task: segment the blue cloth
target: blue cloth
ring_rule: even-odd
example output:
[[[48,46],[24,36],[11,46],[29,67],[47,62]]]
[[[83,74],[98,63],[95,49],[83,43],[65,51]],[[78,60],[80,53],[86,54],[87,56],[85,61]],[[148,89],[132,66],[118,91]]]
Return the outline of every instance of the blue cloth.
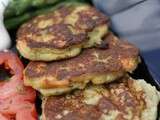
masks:
[[[131,42],[140,48],[142,57],[143,57],[152,76],[159,86],[160,86],[160,0],[92,0],[95,6],[100,10],[111,17],[111,29],[117,33],[121,38],[129,40]]]

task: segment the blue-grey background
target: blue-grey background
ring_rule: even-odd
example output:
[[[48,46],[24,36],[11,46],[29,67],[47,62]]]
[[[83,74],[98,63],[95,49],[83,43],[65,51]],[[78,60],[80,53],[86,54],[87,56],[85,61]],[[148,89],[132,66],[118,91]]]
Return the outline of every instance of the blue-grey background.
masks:
[[[144,59],[144,60],[147,65],[149,71],[152,76],[159,86],[160,86],[160,0],[92,0],[93,3],[96,7],[107,15],[110,16],[111,20],[111,29],[117,33],[119,37],[123,38],[128,40],[140,48],[141,54]]]

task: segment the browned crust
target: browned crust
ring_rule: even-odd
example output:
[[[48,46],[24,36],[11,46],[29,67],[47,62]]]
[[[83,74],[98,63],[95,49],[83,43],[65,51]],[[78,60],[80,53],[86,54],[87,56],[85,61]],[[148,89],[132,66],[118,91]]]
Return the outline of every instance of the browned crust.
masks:
[[[133,80],[132,80],[128,78],[124,78],[120,80],[119,81],[119,82],[112,83],[108,85],[104,86],[100,86],[105,89],[105,91],[98,93],[103,96],[103,97],[99,99],[98,103],[94,105],[89,105],[83,102],[84,98],[83,90],[79,90],[70,95],[64,96],[50,97],[46,98],[43,102],[43,116],[45,116],[46,120],[94,120],[98,120],[101,116],[103,114],[108,114],[110,110],[111,111],[116,111],[120,112],[117,116],[115,120],[121,120],[125,119],[124,116],[127,116],[127,112],[131,110],[133,117],[137,117],[140,118],[142,112],[145,108],[146,104],[144,98],[144,93],[141,89],[141,91],[137,91],[133,86]],[[68,114],[63,114],[64,111],[69,111]],[[58,115],[62,116],[58,118],[60,119],[55,119]]]
[[[75,24],[76,28],[83,30],[84,29],[89,32],[90,31],[92,31],[95,27],[100,25],[105,24],[108,22],[108,18],[103,14],[99,12],[99,11],[92,7],[93,8],[87,9],[89,10],[79,12],[78,15],[79,13],[79,18],[77,22]]]
[[[28,47],[33,48],[51,48],[62,49],[75,45],[81,44],[87,41],[87,37],[88,37],[87,33],[91,31],[96,27],[100,25],[105,24],[107,25],[108,18],[94,8],[90,7],[92,6],[85,5],[86,9],[76,13],[79,16],[75,24],[76,25],[73,25],[66,23],[66,20],[69,15],[77,9],[78,9],[78,6],[75,7],[71,6],[67,7],[65,6],[61,7],[57,10],[54,12],[50,13],[46,15],[42,15],[34,18],[34,19],[23,25],[21,27],[19,30],[17,35],[18,41],[22,41],[26,43]],[[40,23],[40,28],[39,26]]]
[[[26,78],[34,80],[35,78],[39,78],[42,79],[46,76],[47,77],[48,76],[53,79],[51,80],[43,80],[45,84],[45,86],[49,86],[49,82],[46,81],[48,81],[52,82],[52,87],[55,83],[55,86],[62,84],[68,84],[71,79],[77,77],[79,77],[83,75],[95,74],[105,74],[110,73],[127,72],[131,71],[135,69],[137,64],[138,64],[138,49],[134,46],[131,44],[127,42],[118,40],[116,37],[111,34],[109,34],[105,39],[107,48],[103,49],[94,48],[90,49],[87,49],[84,51],[78,56],[70,59],[52,62],[44,63],[46,62],[30,62],[26,68],[24,74]]]

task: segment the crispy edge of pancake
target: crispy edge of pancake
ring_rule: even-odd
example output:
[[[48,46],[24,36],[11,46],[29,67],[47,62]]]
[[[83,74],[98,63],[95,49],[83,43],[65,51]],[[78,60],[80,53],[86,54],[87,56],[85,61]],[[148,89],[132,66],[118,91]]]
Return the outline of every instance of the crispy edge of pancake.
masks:
[[[40,49],[36,48],[32,49],[34,48],[30,49],[31,48],[27,47],[26,43],[20,43],[20,42],[19,40],[19,45],[17,45],[17,49],[18,49],[20,54],[24,57],[30,60],[35,61],[40,60],[45,61],[49,61],[62,59],[72,57],[78,55],[81,51],[82,48],[81,47],[82,45],[73,46],[70,48],[61,50],[55,49],[51,49],[53,50],[46,48],[42,48]]]
[[[107,83],[111,81],[115,80],[120,77],[127,71],[127,72],[131,72],[136,69],[137,66],[140,61],[140,58],[138,57],[136,58],[128,59],[128,62],[130,66],[131,67],[127,66],[126,71],[109,72],[107,73],[86,73],[85,75],[85,73],[79,76],[71,77],[70,79],[66,79],[60,82],[59,81],[59,80],[55,78],[56,77],[50,75],[38,77],[31,77],[26,74],[27,68],[26,66],[26,68],[23,73],[24,73],[24,81],[25,85],[30,86],[31,86],[36,89],[42,89],[40,90],[45,91],[50,88],[64,88],[69,87],[69,88],[74,86],[74,84],[78,83],[78,87],[80,85],[85,86],[88,82],[92,82],[94,84],[100,84]],[[47,80],[53,80],[54,80],[54,83],[52,85],[52,81],[51,82]],[[128,65],[127,63],[126,65]]]
[[[64,81],[64,84],[58,85],[53,88],[54,87],[44,89],[43,87],[42,87],[44,83],[43,79],[42,78],[40,82],[38,77],[36,81],[35,79],[33,80],[28,80],[30,79],[25,77],[27,76],[23,77],[25,78],[23,79],[28,79],[27,81],[25,80],[24,83],[27,86],[31,86],[35,89],[39,91],[40,91],[41,94],[45,96],[58,95],[64,94],[71,91],[75,89],[84,89],[89,82],[92,82],[92,84],[97,84],[97,85],[99,84],[108,83],[117,79],[124,75],[124,72],[119,72],[115,73],[102,74],[98,74],[82,75],[82,76],[75,78],[71,78],[74,80],[72,81],[73,80],[69,80],[73,82],[71,83],[67,81]]]
[[[64,49],[58,49],[52,48],[54,49],[48,48],[32,48],[28,47],[27,43],[22,40],[18,40],[16,46],[19,51],[20,54],[24,57],[30,60],[36,61],[40,60],[44,61],[48,61],[64,59],[69,58],[76,56],[81,52],[82,48],[87,48],[97,45],[95,44],[99,44],[103,41],[102,38],[107,32],[108,30],[108,26],[104,25],[103,25],[96,28],[91,32],[88,33],[89,38],[88,42],[84,42],[78,45],[74,45]]]
[[[146,98],[145,100],[146,104],[146,108],[142,113],[141,119],[144,120],[156,120],[159,107],[158,109],[158,105],[160,101],[160,92],[157,90],[156,90],[155,86],[153,86],[148,83],[144,80],[143,79],[139,79],[138,81],[137,79],[135,83],[134,81],[134,87],[138,89],[137,90],[143,89],[144,93],[144,97]]]
[[[142,91],[144,92],[145,108],[142,112],[141,115],[140,119],[143,120],[156,120],[157,116],[158,106],[159,101],[160,103],[160,92],[156,90],[155,86],[153,86],[148,83],[142,79],[135,80],[131,78],[130,79],[134,81],[133,84],[134,89],[136,89],[136,91]],[[44,108],[48,98],[46,97],[47,98],[43,98],[42,107],[42,120],[47,120],[47,119],[44,112]],[[102,113],[102,119],[99,120],[108,120],[108,118],[105,114],[103,115]],[[100,99],[99,97],[95,98],[96,101],[93,102],[90,101],[88,104],[90,104],[90,102],[91,102],[92,105],[92,102],[94,106],[95,102]],[[113,114],[111,115],[115,115],[117,114]],[[92,85],[91,87],[93,87]],[[87,89],[86,87],[85,89]]]

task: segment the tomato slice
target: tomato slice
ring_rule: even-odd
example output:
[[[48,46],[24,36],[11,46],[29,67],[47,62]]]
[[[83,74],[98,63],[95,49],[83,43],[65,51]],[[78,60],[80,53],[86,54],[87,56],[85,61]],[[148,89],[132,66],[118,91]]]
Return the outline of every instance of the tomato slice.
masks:
[[[12,114],[16,114],[16,112],[24,108],[28,108],[29,107],[34,103],[36,95],[35,92],[34,94],[32,90],[31,93],[26,94],[22,95],[17,94],[14,96],[13,96],[10,98],[3,100],[5,99],[1,100],[0,98],[0,113],[1,113],[5,114],[3,113]]]
[[[17,92],[17,87],[21,85],[22,84],[18,81],[12,80],[10,78],[10,82],[3,82],[3,85],[0,86],[0,99],[5,99],[10,98],[10,97],[15,95]]]
[[[38,119],[38,116],[36,112],[35,107],[33,104],[32,106],[28,107],[28,110],[25,106],[23,109],[19,109],[21,110],[17,112],[16,116],[16,120],[33,120]]]
[[[23,65],[19,59],[18,56],[11,52],[0,52],[0,65],[4,65],[6,69],[9,69],[11,74],[12,74],[12,77],[11,77],[9,82],[5,82],[5,85],[4,82],[1,82],[0,85],[1,89],[0,90],[0,96],[1,100],[3,98],[12,97],[10,96],[14,95],[16,89],[15,88],[21,84],[23,83],[23,69],[24,69]]]
[[[4,64],[7,69],[9,68],[11,71],[11,75],[12,73],[13,77],[16,77],[21,79],[23,75],[23,71],[24,67],[17,55],[9,51],[7,52],[2,52],[4,51],[0,52],[0,65]]]
[[[1,114],[0,115],[0,120],[9,120],[9,119]]]
[[[37,91],[33,90],[34,89],[30,87],[18,86],[19,87],[15,89],[19,89],[17,90],[16,101],[24,101],[35,102],[36,96],[36,92]]]
[[[8,100],[7,102],[3,102],[3,105],[0,106],[0,113],[5,114],[3,115],[14,116],[17,118],[18,115],[19,116],[23,114],[26,114],[26,112],[28,117],[34,119],[32,120],[36,120],[37,119],[37,115],[35,105],[27,101],[10,101]],[[18,119],[20,120],[24,120],[25,119]],[[17,120],[19,120],[17,119],[15,119]]]
[[[19,59],[14,53],[10,52],[0,52],[0,65],[4,65],[6,69],[9,69],[12,75],[12,77],[7,81],[0,82],[0,120],[37,120],[37,114],[36,109],[34,104],[36,97],[36,91],[30,87],[28,87],[24,86],[23,79],[23,69],[24,69],[23,65]]]

